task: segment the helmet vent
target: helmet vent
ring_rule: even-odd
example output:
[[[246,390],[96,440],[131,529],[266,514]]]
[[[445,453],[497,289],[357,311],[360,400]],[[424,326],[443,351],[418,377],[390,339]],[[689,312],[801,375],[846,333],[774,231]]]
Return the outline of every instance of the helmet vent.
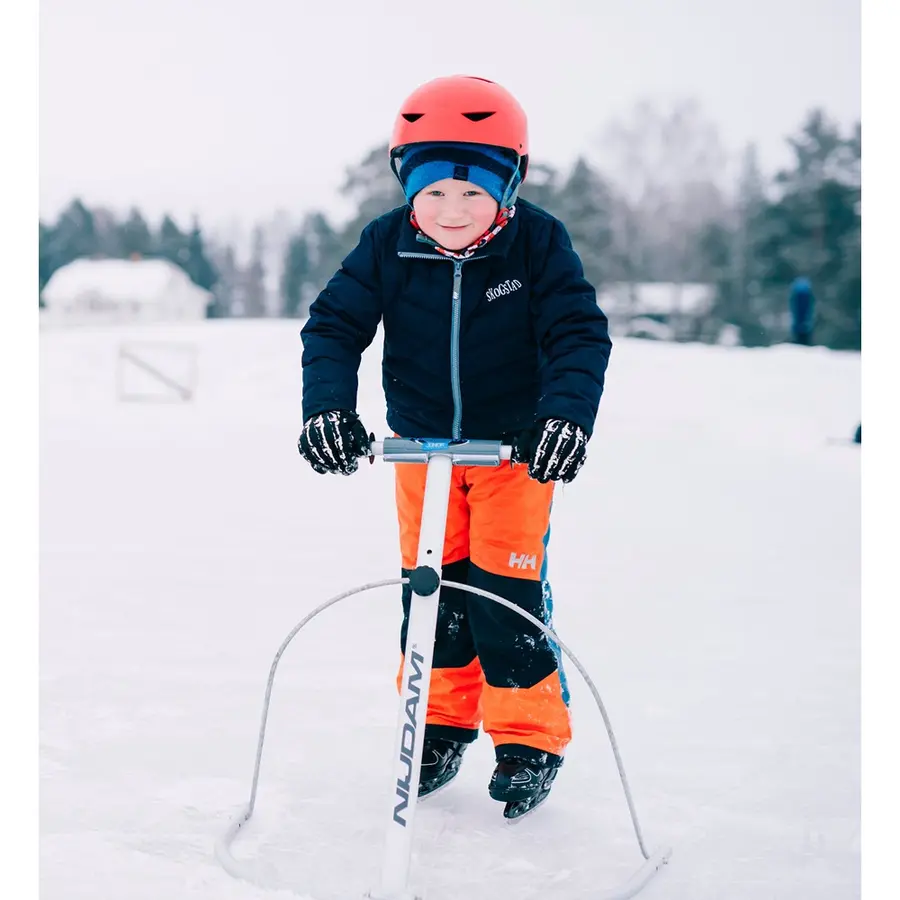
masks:
[[[402,116],[407,122],[413,123],[420,119],[425,114],[419,113],[403,113]]]
[[[474,122],[478,122],[486,119],[495,114],[495,112],[491,111],[489,112],[473,112],[463,113],[463,116]]]

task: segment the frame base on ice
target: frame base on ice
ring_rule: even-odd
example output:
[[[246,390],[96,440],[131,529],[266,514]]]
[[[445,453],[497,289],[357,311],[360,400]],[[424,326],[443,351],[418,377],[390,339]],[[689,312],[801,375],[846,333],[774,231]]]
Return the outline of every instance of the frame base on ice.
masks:
[[[215,855],[225,870],[236,878],[254,882],[252,868],[234,858],[230,848],[254,812],[267,719],[276,670],[282,654],[298,632],[314,617],[345,598],[380,587],[410,583],[413,592],[402,675],[391,784],[392,789],[380,886],[364,896],[370,900],[424,900],[408,887],[426,713],[430,685],[440,586],[444,585],[483,597],[511,609],[547,635],[574,664],[593,695],[608,734],[643,862],[627,882],[611,890],[590,895],[592,900],[626,900],[636,895],[672,856],[669,847],[650,853],[646,848],[617,744],[606,709],[591,678],[576,657],[548,626],[501,596],[480,589],[440,578],[452,465],[496,466],[510,457],[510,448],[493,441],[412,440],[392,438],[372,444],[372,454],[394,463],[426,463],[428,468],[416,567],[410,578],[384,580],[356,587],[327,600],[298,623],[281,644],[272,663],[267,682],[249,801],[215,843]]]

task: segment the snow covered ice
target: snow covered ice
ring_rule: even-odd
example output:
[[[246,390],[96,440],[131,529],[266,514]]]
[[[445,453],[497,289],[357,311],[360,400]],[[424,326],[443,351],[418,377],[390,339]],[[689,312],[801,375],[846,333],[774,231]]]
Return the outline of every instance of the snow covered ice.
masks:
[[[323,614],[296,637],[281,662],[272,700],[256,813],[234,852],[254,863],[257,884],[232,880],[212,857],[213,840],[247,800],[266,677],[275,651],[292,626],[324,599],[358,584],[399,575],[391,467],[379,461],[349,478],[317,476],[296,454],[300,417],[300,322],[263,321],[48,330],[41,337],[40,727],[42,900],[203,900],[347,900],[377,885],[390,783],[400,602],[394,588],[353,597]],[[845,900],[859,895],[860,835],[860,449],[849,442],[860,416],[860,355],[789,346],[755,350],[617,340],[589,460],[575,483],[556,494],[550,555],[557,629],[594,678],[612,719],[648,847],[672,846],[673,860],[640,895],[650,900]],[[487,793],[493,754],[484,735],[471,748],[455,783],[419,807],[412,883],[429,900],[589,898],[626,880],[641,861],[603,725],[587,689],[570,666],[575,737],[548,803],[512,828]],[[194,343],[198,348],[199,388],[193,403],[125,403],[116,401],[117,347],[128,340]],[[377,348],[363,360],[360,409],[366,428],[385,435]]]

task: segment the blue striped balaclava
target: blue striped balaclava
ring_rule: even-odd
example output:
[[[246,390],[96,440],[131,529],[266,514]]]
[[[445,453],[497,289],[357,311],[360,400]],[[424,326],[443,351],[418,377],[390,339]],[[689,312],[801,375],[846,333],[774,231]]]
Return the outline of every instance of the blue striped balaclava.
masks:
[[[507,153],[490,145],[466,143],[423,143],[411,145],[402,158],[398,174],[407,202],[411,205],[416,194],[429,185],[447,178],[468,181],[482,188],[504,209],[515,201],[520,179],[516,163]]]

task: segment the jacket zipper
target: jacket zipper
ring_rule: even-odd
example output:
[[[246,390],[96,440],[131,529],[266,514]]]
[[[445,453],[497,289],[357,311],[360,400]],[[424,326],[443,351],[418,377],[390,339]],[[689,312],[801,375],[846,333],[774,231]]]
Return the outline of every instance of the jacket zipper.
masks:
[[[461,439],[462,405],[460,377],[459,343],[461,320],[461,300],[462,266],[468,259],[455,259],[428,254],[399,251],[398,255],[404,258],[448,260],[454,264],[452,299],[451,339],[450,353],[451,365],[451,389],[453,398],[454,412],[451,439],[456,440]]]
[[[452,440],[459,440],[461,436],[462,404],[459,366],[459,345],[461,314],[461,296],[462,266],[463,260],[454,260],[453,293],[452,321],[451,326],[451,386],[454,402],[454,415],[452,431]]]

